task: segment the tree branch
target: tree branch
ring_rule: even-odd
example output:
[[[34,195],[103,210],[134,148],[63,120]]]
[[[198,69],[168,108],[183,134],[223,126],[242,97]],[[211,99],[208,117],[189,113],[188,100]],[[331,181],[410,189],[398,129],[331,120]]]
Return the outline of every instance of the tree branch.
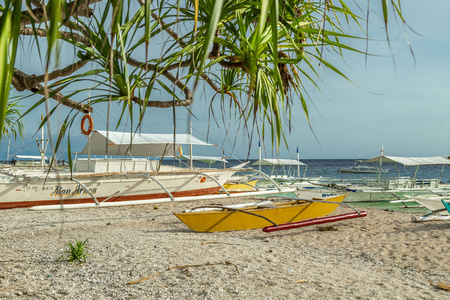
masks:
[[[61,38],[70,39],[76,42],[79,42],[89,47],[91,44],[88,38],[79,34],[72,32],[60,31]],[[47,36],[47,30],[38,28],[34,29],[29,27],[22,27],[20,30],[20,34],[23,35],[45,37]]]
[[[18,92],[28,90],[34,93],[38,93],[45,96],[44,89],[46,88],[39,83],[43,81],[38,81],[44,76],[29,75],[15,68],[12,80],[12,84]],[[54,93],[52,89],[48,89],[48,93],[52,96],[49,97],[64,105],[77,110],[86,113],[93,111],[92,107],[72,100],[67,98],[62,94],[58,92]],[[64,72],[66,68],[62,70],[57,71],[59,72]]]
[[[37,0],[30,1],[36,8],[32,9],[28,7],[27,10],[22,12],[21,25],[23,26],[31,24],[33,19],[34,22],[39,23],[46,22],[45,17],[45,3]],[[68,15],[74,15],[87,18],[91,17],[93,13],[93,9],[90,8],[89,5],[103,1],[101,0],[75,0],[75,1],[67,3],[67,9]],[[66,11],[61,11],[63,20],[66,16]]]

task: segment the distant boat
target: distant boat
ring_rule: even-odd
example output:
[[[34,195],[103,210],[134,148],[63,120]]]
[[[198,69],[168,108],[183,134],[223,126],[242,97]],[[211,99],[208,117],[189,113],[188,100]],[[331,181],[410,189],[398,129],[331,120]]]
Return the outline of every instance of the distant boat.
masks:
[[[342,168],[339,169],[339,172],[354,173],[379,173],[380,168],[364,165],[359,165],[357,166]],[[381,172],[382,173],[389,173],[389,169],[383,169],[382,167]]]

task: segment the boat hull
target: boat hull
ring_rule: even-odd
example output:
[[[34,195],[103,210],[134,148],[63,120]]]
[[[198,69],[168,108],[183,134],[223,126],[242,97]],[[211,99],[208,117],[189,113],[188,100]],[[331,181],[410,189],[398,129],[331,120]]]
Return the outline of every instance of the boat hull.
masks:
[[[252,207],[244,209],[245,212],[233,210],[195,211],[191,212],[175,213],[175,216],[179,219],[191,229],[198,232],[210,232],[253,229],[267,227],[274,224],[266,220],[268,219],[276,224],[281,224],[295,222],[324,216],[334,211],[344,199],[345,195],[339,195],[320,199],[316,199],[316,202],[298,201],[275,205],[272,207]],[[253,215],[258,214],[260,217]]]
[[[168,197],[168,194],[161,185],[165,187],[173,197],[179,197],[194,196],[217,193],[221,189],[217,183],[224,184],[235,171],[218,170],[207,172],[208,176],[200,174],[170,173],[152,175],[153,179],[146,177],[142,174],[90,175],[73,177],[82,184],[73,181],[68,178],[50,178],[43,176],[39,178],[25,178],[18,180],[3,180],[0,184],[0,209],[5,209],[38,206],[40,205],[94,203],[95,201],[91,194],[100,202],[105,200],[109,202],[151,199]],[[213,177],[215,181],[207,176]]]

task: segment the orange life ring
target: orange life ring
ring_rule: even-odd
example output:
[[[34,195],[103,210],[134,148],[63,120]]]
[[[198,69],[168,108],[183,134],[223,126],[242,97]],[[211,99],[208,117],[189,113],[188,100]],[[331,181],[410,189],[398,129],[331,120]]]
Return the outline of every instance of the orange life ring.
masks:
[[[92,117],[88,114],[85,114],[82,119],[81,122],[81,130],[84,135],[90,135],[93,129],[93,121]],[[89,126],[87,130],[85,128],[85,123],[86,119],[89,120]]]

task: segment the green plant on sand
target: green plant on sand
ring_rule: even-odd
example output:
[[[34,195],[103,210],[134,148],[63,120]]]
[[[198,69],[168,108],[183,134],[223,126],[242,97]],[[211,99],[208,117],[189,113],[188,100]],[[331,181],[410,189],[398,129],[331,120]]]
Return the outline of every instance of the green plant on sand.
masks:
[[[90,248],[86,246],[88,239],[84,241],[80,241],[76,239],[75,238],[75,242],[73,245],[69,240],[68,244],[70,249],[65,250],[63,254],[60,258],[60,261],[68,261],[72,263],[79,262],[86,262],[86,258],[91,256],[90,253],[91,252]]]

